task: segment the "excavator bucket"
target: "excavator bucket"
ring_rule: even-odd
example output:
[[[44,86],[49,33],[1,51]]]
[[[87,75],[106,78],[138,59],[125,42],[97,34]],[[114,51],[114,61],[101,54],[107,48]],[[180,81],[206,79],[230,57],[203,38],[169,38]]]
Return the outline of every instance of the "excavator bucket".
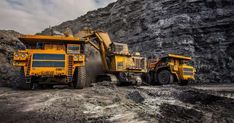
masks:
[[[108,34],[108,33],[101,31],[93,31],[92,29],[86,28],[88,29],[84,29],[78,32],[76,36],[79,37],[87,39],[88,37],[88,39],[93,37],[98,38],[98,40],[102,42],[103,43],[105,48],[109,48],[112,43],[112,42]]]

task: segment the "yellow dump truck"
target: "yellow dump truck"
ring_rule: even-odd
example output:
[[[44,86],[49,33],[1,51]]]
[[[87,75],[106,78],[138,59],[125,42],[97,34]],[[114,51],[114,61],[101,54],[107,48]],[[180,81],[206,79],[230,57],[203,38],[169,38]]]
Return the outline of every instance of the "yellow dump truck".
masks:
[[[151,84],[161,84],[165,85],[166,84],[170,84],[174,82],[176,82],[180,85],[187,85],[190,80],[195,80],[195,73],[196,71],[192,63],[191,59],[193,58],[184,56],[172,54],[167,54],[169,55],[159,58],[154,58],[148,59],[148,65],[147,63],[148,73],[145,78],[146,78],[146,81]]]
[[[14,66],[20,67],[20,76],[19,80],[12,85],[17,88],[28,89],[32,89],[42,85],[46,85],[51,86],[58,84],[67,84],[76,88],[82,88],[85,86],[86,80],[85,57],[84,52],[85,42],[79,38],[76,38],[70,35],[64,36],[52,36],[30,35],[24,35],[19,38],[20,42],[21,41],[26,45],[26,49],[19,50],[14,53],[13,62]]]

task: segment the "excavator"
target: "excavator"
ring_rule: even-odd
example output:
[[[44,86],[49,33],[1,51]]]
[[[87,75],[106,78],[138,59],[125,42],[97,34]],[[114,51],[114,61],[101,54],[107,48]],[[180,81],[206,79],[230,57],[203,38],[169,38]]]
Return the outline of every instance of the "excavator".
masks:
[[[82,29],[78,34],[78,36],[82,38],[95,49],[99,52],[104,69],[105,73],[96,76],[96,80],[97,82],[106,81],[110,81],[119,85],[131,84],[132,85],[140,85],[142,84],[142,80],[141,76],[142,74],[147,72],[146,64],[146,58],[141,56],[140,53],[134,53],[132,54],[129,52],[128,45],[123,43],[112,42],[107,32],[101,31],[102,30]]]

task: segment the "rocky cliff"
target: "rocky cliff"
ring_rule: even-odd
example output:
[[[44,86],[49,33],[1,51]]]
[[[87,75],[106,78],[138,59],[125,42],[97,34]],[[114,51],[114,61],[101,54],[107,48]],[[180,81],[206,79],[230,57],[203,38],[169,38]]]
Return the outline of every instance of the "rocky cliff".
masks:
[[[20,34],[20,33],[14,31],[0,30],[0,86],[7,86],[11,83],[8,83],[14,81],[17,79],[18,71],[18,69],[12,66],[12,56],[13,52],[17,49],[18,46],[22,46],[23,44],[16,38],[21,35]]]
[[[234,4],[234,0],[119,0],[116,2],[111,4],[104,8],[89,12],[85,15],[74,20],[68,21],[54,27],[56,30],[63,31],[66,27],[70,27],[75,32],[77,32],[84,27],[90,27],[107,31],[111,36],[114,41],[124,42],[128,43],[133,51],[138,51],[149,56],[157,56],[168,53],[174,53],[192,56],[194,60],[196,68],[197,68],[198,82],[234,82]],[[48,28],[41,33],[48,34],[49,30]]]

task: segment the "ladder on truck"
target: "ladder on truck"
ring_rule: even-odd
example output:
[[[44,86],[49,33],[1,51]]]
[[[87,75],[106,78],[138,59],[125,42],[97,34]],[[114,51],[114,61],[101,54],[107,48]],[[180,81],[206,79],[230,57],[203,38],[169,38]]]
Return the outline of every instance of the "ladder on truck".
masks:
[[[68,58],[68,71],[67,82],[72,82],[73,78],[72,70],[73,68],[73,56],[69,55]]]
[[[27,67],[25,79],[26,79],[26,83],[31,83],[30,71],[31,67],[31,56],[29,56],[27,63]]]

